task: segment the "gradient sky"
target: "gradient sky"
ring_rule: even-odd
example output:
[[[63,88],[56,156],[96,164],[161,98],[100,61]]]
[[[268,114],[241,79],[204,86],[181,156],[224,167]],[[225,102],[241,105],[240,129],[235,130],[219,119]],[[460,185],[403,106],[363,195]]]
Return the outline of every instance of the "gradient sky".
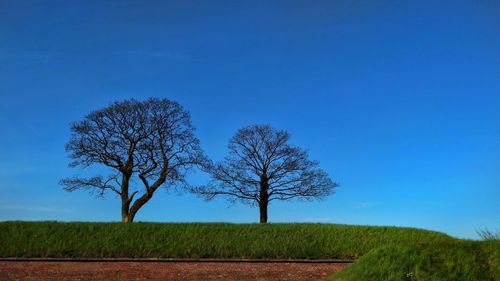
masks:
[[[106,199],[95,199],[84,191],[67,193],[58,184],[59,179],[78,173],[78,169],[70,169],[64,146],[69,137],[69,124],[115,100],[130,98],[164,97],[178,101],[189,111],[204,149],[213,160],[220,160],[225,155],[227,141],[238,128],[253,123],[266,123],[292,133],[292,143],[304,147],[341,186],[333,196],[318,202],[284,202],[270,205],[270,222],[324,222],[357,224],[411,226],[442,231],[458,237],[476,238],[478,228],[500,229],[500,1],[490,1],[209,1],[0,1],[0,220],[116,221],[120,219],[119,199],[110,194]],[[202,221],[257,222],[258,209],[243,205],[228,206],[224,200],[206,202],[192,195],[161,191],[138,214],[136,219],[143,221]],[[195,175],[193,181],[204,181],[204,175]]]

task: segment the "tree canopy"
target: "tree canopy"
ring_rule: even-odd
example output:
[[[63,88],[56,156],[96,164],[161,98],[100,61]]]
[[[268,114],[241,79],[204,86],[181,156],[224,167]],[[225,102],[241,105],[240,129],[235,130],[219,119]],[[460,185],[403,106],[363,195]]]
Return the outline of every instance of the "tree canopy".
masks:
[[[194,133],[194,128],[191,123],[189,114],[179,103],[166,99],[150,98],[144,101],[138,101],[134,99],[114,102],[102,109],[90,113],[81,121],[73,123],[71,129],[72,134],[66,146],[71,158],[70,167],[86,167],[94,165],[104,166],[109,170],[109,175],[98,175],[91,177],[83,177],[77,176],[60,180],[65,190],[70,191],[85,188],[101,196],[110,191],[120,196],[122,205],[121,212],[123,222],[132,222],[139,209],[151,199],[155,191],[161,186],[172,188],[182,188],[187,186],[186,175],[193,167],[205,164],[207,160]]]
[[[211,183],[192,190],[209,200],[217,196],[225,196],[231,201],[239,200],[241,202],[259,206],[261,223],[266,223],[268,218],[267,211],[269,203],[275,200],[289,200],[295,198],[300,198],[308,200],[323,198],[331,194],[337,185],[328,175],[327,173],[318,167],[319,163],[309,159],[307,151],[289,143],[290,136],[288,132],[275,129],[267,125],[252,125],[239,129],[230,140],[228,146],[229,151],[224,160],[211,165],[208,170],[212,179]]]

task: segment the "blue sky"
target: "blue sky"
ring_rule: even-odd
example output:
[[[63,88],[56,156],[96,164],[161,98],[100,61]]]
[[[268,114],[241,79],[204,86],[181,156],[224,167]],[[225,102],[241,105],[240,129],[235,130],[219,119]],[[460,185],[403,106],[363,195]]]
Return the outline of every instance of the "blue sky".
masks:
[[[84,191],[67,193],[57,184],[60,179],[79,172],[69,168],[64,146],[69,137],[69,124],[112,101],[128,98],[166,97],[177,101],[190,111],[203,147],[212,159],[219,160],[225,155],[227,141],[238,128],[253,123],[267,123],[292,133],[292,143],[308,149],[311,155],[341,185],[334,196],[319,202],[284,202],[270,205],[270,222],[324,222],[358,224],[412,226],[442,231],[458,237],[476,238],[475,230],[481,228],[500,229],[500,3],[495,1],[196,1],[0,1],[0,145],[0,220],[116,221],[120,219],[119,200],[110,194],[106,199],[94,199]],[[244,205],[227,206],[224,200],[206,202],[192,195],[171,193],[161,190],[136,216],[137,221],[204,221],[257,222],[258,210]],[[192,180],[203,181],[204,175],[195,175]]]

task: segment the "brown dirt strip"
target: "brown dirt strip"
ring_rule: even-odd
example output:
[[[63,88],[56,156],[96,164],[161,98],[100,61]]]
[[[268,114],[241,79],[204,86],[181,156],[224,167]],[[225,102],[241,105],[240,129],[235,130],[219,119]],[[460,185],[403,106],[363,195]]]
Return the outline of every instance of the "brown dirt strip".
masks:
[[[107,280],[111,281],[134,280],[177,280],[182,281],[193,280],[204,280],[211,281],[215,280],[262,281],[273,281],[277,280],[286,281],[306,281],[322,280],[331,274],[345,267],[349,263],[307,262],[256,262],[240,261],[236,262],[222,261],[143,261],[75,261],[22,261],[0,260],[0,281],[11,280],[43,281],[56,280],[60,281]]]

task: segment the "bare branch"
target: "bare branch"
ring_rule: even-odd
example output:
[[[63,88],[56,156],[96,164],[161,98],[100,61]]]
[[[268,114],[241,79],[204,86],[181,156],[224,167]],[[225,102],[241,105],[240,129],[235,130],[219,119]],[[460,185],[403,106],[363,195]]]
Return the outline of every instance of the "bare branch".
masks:
[[[60,182],[61,185],[63,185],[64,190],[71,192],[80,189],[89,189],[90,192],[99,196],[103,196],[106,190],[110,190],[120,195],[121,195],[121,191],[114,186],[109,183],[115,179],[115,177],[112,177],[106,180],[104,180],[102,176],[97,176],[90,178],[83,178],[75,177],[63,179]]]

